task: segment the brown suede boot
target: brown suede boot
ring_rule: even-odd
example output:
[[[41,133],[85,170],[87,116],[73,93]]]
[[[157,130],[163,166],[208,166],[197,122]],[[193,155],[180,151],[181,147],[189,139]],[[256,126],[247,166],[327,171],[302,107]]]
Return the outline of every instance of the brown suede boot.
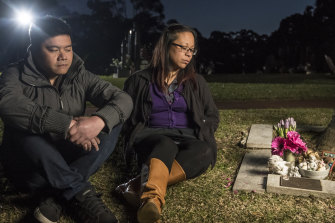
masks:
[[[169,175],[169,171],[165,164],[160,160],[153,157],[150,161],[148,168],[148,176],[147,181],[144,185],[143,190],[141,197],[141,205],[137,213],[137,219],[139,223],[153,223],[159,221],[161,215],[161,211],[162,207],[165,203],[165,197],[168,180]]]
[[[179,163],[175,160],[174,161],[172,165],[168,180],[168,185],[172,185],[182,181],[186,180],[186,175],[183,169]]]
[[[139,208],[140,204],[141,186],[141,176],[139,175],[125,183],[118,186],[115,190],[116,193],[124,198],[131,206],[135,208]],[[186,180],[186,175],[183,169],[180,165],[175,159],[174,161],[171,168],[171,170],[168,179],[168,185],[172,185],[182,181]]]

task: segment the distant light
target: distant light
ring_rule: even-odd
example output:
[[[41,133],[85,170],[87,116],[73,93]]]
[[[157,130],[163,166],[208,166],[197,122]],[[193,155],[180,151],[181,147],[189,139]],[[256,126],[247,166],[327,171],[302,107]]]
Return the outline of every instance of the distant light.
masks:
[[[29,25],[31,24],[33,20],[33,16],[32,16],[31,12],[22,10],[23,11],[18,11],[17,14],[16,18],[19,24],[24,25],[24,26]]]

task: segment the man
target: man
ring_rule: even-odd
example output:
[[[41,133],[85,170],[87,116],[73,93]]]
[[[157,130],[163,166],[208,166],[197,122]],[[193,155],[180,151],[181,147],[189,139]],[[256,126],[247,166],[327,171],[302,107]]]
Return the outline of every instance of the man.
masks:
[[[61,208],[60,203],[69,205],[79,222],[117,222],[116,218],[103,202],[88,180],[111,154],[115,147],[122,124],[129,117],[133,106],[131,98],[124,92],[86,70],[81,59],[73,53],[69,26],[63,20],[48,16],[36,20],[29,31],[31,45],[25,60],[10,66],[0,77],[0,115],[5,125],[2,147],[0,151],[0,158],[8,178],[19,188],[34,190],[45,188],[49,189],[51,196],[47,196],[34,211],[35,218],[41,222],[56,222],[60,219]],[[87,99],[99,109],[89,117],[83,117]],[[62,197],[65,202],[60,202],[58,197]]]

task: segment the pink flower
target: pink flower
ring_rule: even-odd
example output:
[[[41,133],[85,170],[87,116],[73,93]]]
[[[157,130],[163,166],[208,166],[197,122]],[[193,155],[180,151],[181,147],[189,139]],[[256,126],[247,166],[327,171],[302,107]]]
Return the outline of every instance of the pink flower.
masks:
[[[280,137],[276,137],[272,142],[271,146],[272,150],[272,155],[276,155],[283,156],[283,152],[285,144],[285,139]]]
[[[306,152],[308,149],[305,142],[300,138],[300,134],[298,132],[294,131],[296,127],[296,124],[293,118],[289,118],[284,122],[282,119],[279,124],[278,122],[278,127],[276,126],[274,127],[275,131],[276,129],[277,137],[273,139],[271,146],[272,155],[276,155],[283,156],[285,150],[290,150],[292,153],[299,154],[303,152]]]
[[[300,154],[302,152],[306,152],[308,149],[305,142],[302,141],[300,137],[299,133],[298,133],[294,131],[289,131],[287,134],[287,138],[284,147],[284,149],[288,149],[294,153]]]
[[[223,186],[226,188],[227,188],[231,186],[232,182],[231,181],[227,183],[228,184]]]

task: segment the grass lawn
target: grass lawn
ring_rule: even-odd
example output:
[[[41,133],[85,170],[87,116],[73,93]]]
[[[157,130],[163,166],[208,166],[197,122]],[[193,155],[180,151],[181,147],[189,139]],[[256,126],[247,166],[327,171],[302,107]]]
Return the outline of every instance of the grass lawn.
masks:
[[[306,76],[305,74],[261,74],[263,75],[255,74],[226,74],[224,75],[217,75],[205,76],[209,84],[214,100],[220,101],[229,100],[275,100],[279,99],[286,100],[300,100],[332,98],[335,100],[335,77],[324,74],[314,74]],[[125,78],[113,78],[110,76],[100,76],[104,79],[111,82],[115,85],[122,89]]]
[[[248,130],[251,124],[256,123],[273,124],[284,118],[291,116],[295,118],[299,125],[325,125],[331,120],[332,109],[257,109],[253,110],[220,110],[221,121],[216,136],[218,144],[218,159],[215,167],[196,179],[186,181],[167,188],[166,205],[163,210],[163,222],[255,222],[332,222],[335,217],[335,199],[323,199],[312,197],[298,197],[265,193],[245,193],[239,191],[235,193],[231,191],[232,185],[228,186],[229,182],[233,183],[245,151],[237,146],[241,136],[241,132]],[[121,222],[132,222],[136,214],[135,210],[129,209],[124,203],[113,196],[112,191],[119,183],[123,182],[132,174],[126,171],[119,148],[109,160],[91,179],[98,191],[103,193],[103,198]],[[3,180],[0,189],[0,222],[29,222],[29,216],[38,202],[36,198],[25,194],[20,194],[12,191]],[[307,142],[309,148],[315,148],[317,134],[304,132],[301,134]],[[66,214],[60,222],[73,222]]]
[[[246,193],[239,191],[232,193],[231,189],[237,174],[239,167],[246,150],[237,146],[243,131],[247,131],[253,123],[262,124],[276,124],[281,118],[294,117],[297,122],[298,126],[315,125],[325,126],[330,121],[333,109],[251,109],[249,110],[220,110],[221,122],[216,134],[216,138],[218,145],[218,159],[215,167],[196,179],[186,181],[168,188],[162,220],[169,223],[182,222],[282,222],[332,222],[335,217],[335,199],[323,199],[312,197],[297,197],[265,193]],[[335,98],[335,78],[324,74],[315,74],[307,76],[303,74],[265,74],[261,75],[255,74],[233,74],[229,75],[206,76],[213,95],[216,101],[231,100],[269,100],[286,99],[290,100],[328,98]],[[103,195],[103,199],[116,215],[121,223],[133,222],[136,217],[136,211],[129,208],[112,194],[114,188],[134,175],[134,171],[127,170],[123,161],[120,145],[112,156],[90,180]],[[0,178],[0,223],[15,222],[30,222],[32,213],[38,202],[39,195],[35,196],[25,194],[14,191],[5,178]],[[308,132],[301,133],[309,148],[315,148],[317,134]],[[113,79],[110,75],[101,77],[122,89],[125,78]],[[65,213],[61,219],[61,223],[75,222]],[[0,144],[3,127],[0,120]]]

